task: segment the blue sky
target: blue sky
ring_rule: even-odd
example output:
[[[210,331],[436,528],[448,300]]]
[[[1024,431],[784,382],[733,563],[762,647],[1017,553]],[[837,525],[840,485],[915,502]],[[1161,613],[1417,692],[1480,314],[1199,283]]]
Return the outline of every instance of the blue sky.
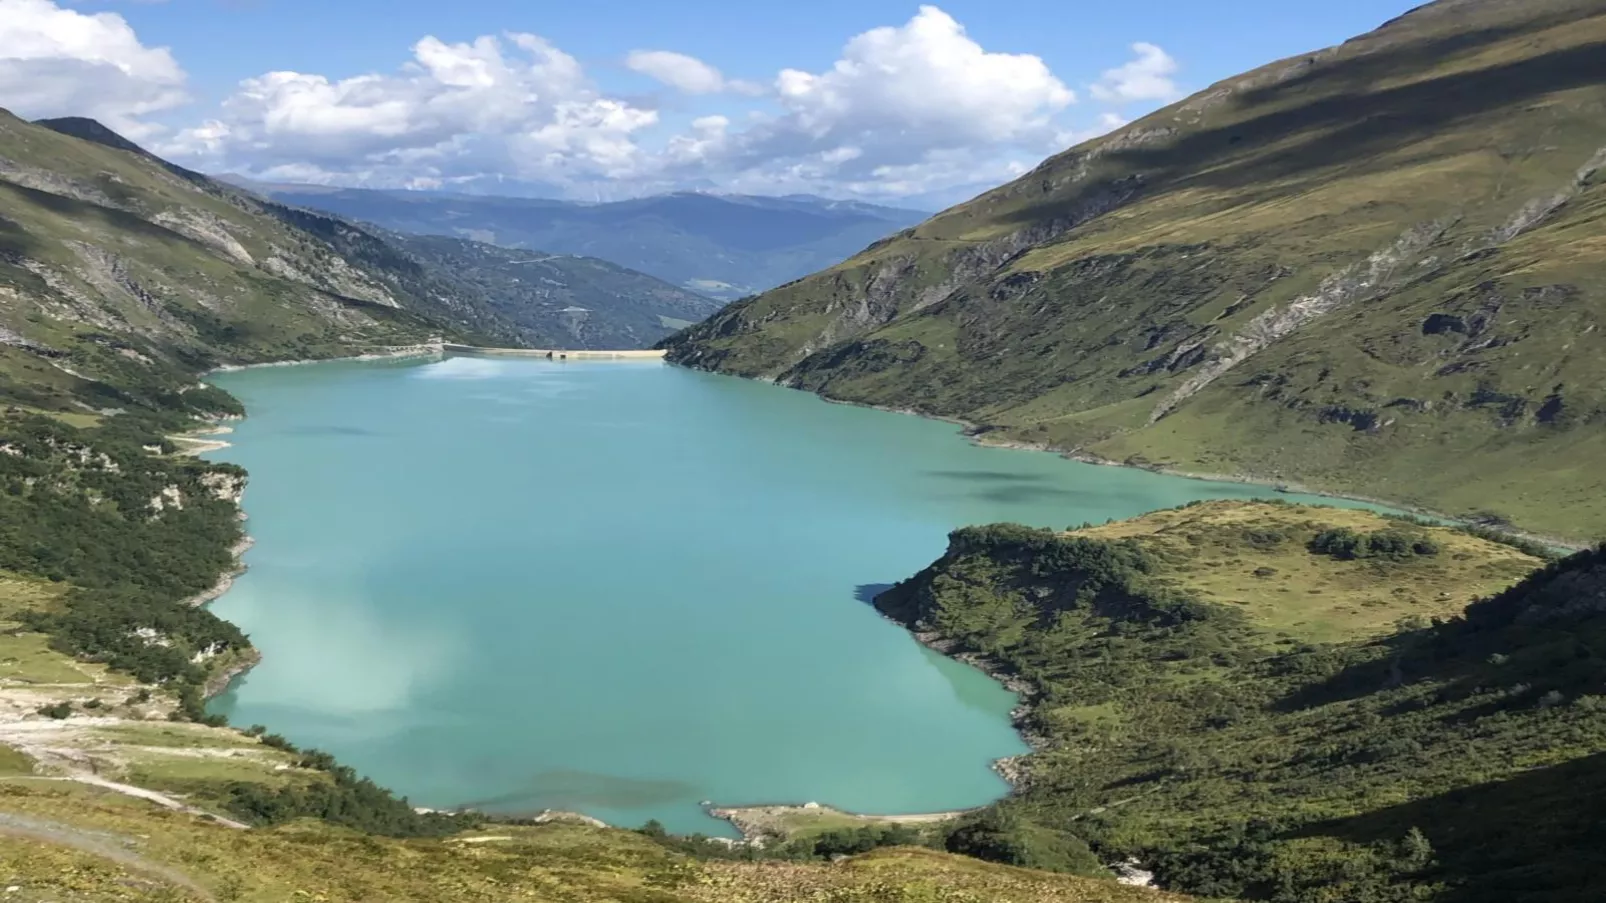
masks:
[[[1009,177],[1059,149],[1119,125],[1227,76],[1364,32],[1416,5],[1410,0],[1356,0],[1335,4],[1178,0],[948,0],[927,5],[889,0],[818,0],[790,3],[727,0],[518,2],[506,0],[0,0],[0,104],[25,115],[94,115],[185,164],[286,180],[480,190],[499,183],[524,191],[582,197],[613,197],[686,187],[945,202]]]

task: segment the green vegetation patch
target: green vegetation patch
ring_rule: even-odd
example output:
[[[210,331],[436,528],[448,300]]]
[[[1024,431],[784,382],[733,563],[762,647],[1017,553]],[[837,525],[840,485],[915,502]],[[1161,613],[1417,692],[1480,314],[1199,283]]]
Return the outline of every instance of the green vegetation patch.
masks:
[[[301,821],[274,828],[240,831],[89,788],[0,783],[0,880],[26,890],[25,899],[207,900],[276,903],[287,900],[383,900],[398,903],[502,903],[509,900],[560,900],[578,903],[790,903],[801,900],[866,903],[1180,903],[1184,897],[1122,886],[1111,881],[1029,872],[930,851],[899,849],[879,851],[838,864],[696,860],[634,832],[571,825],[501,826],[440,839],[381,838],[316,822]]]
[[[1065,533],[1001,525],[957,530],[943,559],[875,600],[879,610],[916,629],[930,631],[1028,681],[1037,689],[1027,727],[1042,741],[1017,795],[993,808],[999,818],[961,851],[1016,864],[1046,865],[1083,842],[1105,863],[1135,856],[1167,886],[1204,896],[1289,902],[1309,900],[1585,903],[1606,893],[1590,795],[1606,784],[1606,549],[1549,563],[1466,532],[1334,509],[1221,501]],[[1396,533],[1433,541],[1438,553],[1345,558],[1311,548],[1315,537],[1346,528],[1363,537]]]

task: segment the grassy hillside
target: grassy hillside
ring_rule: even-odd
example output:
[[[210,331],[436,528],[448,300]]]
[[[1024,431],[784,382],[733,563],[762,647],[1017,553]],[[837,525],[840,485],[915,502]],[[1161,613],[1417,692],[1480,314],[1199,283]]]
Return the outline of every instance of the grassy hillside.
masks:
[[[1541,532],[1585,538],[1606,533],[1606,475],[1591,465],[1606,448],[1606,176],[1606,11],[1597,0],[1443,0],[1347,43],[1236,76],[1128,126],[1047,160],[1031,173],[868,249],[841,265],[733,306],[667,342],[672,361],[781,382],[838,398],[962,418],[993,434],[1150,466],[1305,484],[1510,521]]]
[[[1540,558],[1468,533],[1356,512],[1263,503],[1213,502],[1063,533],[1004,525],[956,530],[942,560],[876,599],[876,607],[944,649],[971,655],[1027,684],[1031,701],[1025,724],[1041,750],[1024,763],[1023,787],[950,847],[1009,862],[1031,858],[1040,843],[1086,842],[1107,862],[1134,856],[1167,887],[1211,897],[1291,901],[1588,901],[1606,894],[1606,871],[1593,801],[1606,782],[1606,554],[1590,551],[1534,572]]]
[[[233,413],[180,395],[199,371],[221,363],[327,356],[415,342],[446,331],[466,338],[516,338],[514,332],[481,298],[451,291],[415,260],[381,239],[340,221],[275,205],[160,161],[88,119],[29,124],[0,111],[0,299],[0,401],[52,409],[187,409],[201,413]]]
[[[86,789],[71,789],[26,779],[0,779],[0,881],[21,888],[24,900],[125,901],[417,901],[421,903],[522,900],[636,903],[917,903],[1165,903],[1185,898],[1095,880],[1027,872],[928,851],[890,849],[834,865],[694,860],[637,834],[560,823],[536,827],[502,826],[438,840],[385,840],[304,822],[272,830],[238,831]]]

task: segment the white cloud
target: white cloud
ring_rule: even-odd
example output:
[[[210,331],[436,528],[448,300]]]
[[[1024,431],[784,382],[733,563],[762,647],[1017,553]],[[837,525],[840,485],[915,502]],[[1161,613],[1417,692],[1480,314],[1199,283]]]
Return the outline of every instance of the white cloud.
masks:
[[[773,97],[779,109],[758,115],[743,129],[686,137],[671,143],[669,175],[691,175],[694,170],[723,173],[723,180],[737,190],[819,190],[823,186],[854,193],[892,194],[996,168],[998,155],[1018,148],[1039,156],[1058,149],[1055,117],[1076,98],[1039,57],[988,51],[973,40],[956,20],[935,6],[924,6],[904,26],[875,28],[849,40],[833,66],[819,73],[786,68],[774,78]]]
[[[663,121],[650,100],[604,93],[575,58],[535,34],[513,33],[450,43],[429,35],[417,41],[401,66],[337,79],[317,72],[271,71],[240,81],[218,107],[193,112],[187,126],[153,143],[151,149],[202,170],[239,172],[263,179],[388,187],[445,187],[526,181],[577,197],[624,196],[693,186],[759,193],[802,191],[882,197],[930,193],[1010,178],[1046,155],[1126,123],[1111,112],[1086,129],[1065,121],[1076,94],[1037,56],[984,48],[947,12],[927,4],[904,24],[874,28],[846,40],[835,62],[816,71],[782,68],[764,86],[732,78],[701,59],[666,50],[636,50],[625,56],[625,66],[687,96],[675,103],[691,119]],[[141,118],[184,102],[184,73],[166,50],[145,48],[123,18],[108,12],[93,16],[62,9],[48,0],[0,0],[0,87],[26,115],[90,114],[135,137],[152,134]],[[1175,94],[1175,61],[1154,45],[1137,44],[1133,62],[1105,73],[1091,92],[1105,100],[1158,100]],[[732,109],[733,93],[750,99]]]
[[[1075,101],[1075,96],[1038,57],[985,51],[951,16],[934,6],[924,6],[905,26],[875,28],[850,40],[836,64],[819,75],[789,68],[777,76],[775,86],[780,103],[788,110],[784,129],[822,144],[849,135],[871,133],[883,136],[904,136],[901,142],[950,147],[980,143],[1002,143],[1028,137],[1045,125],[1053,114]]]
[[[599,94],[575,59],[534,34],[511,34],[452,44],[427,36],[413,46],[413,59],[393,75],[366,74],[338,80],[301,72],[272,72],[243,81],[223,105],[222,116],[182,132],[160,148],[163,152],[216,165],[242,164],[258,171],[286,174],[293,168],[319,182],[350,178],[396,184],[418,179],[447,180],[494,172],[529,179],[603,179],[632,177],[641,157],[632,134],[657,122],[656,112]]]
[[[25,118],[74,115],[91,116],[136,140],[152,135],[156,129],[141,118],[186,102],[185,73],[167,49],[146,47],[121,15],[107,12],[87,14],[60,7],[49,0],[0,0],[0,103]]]
[[[952,17],[934,6],[924,6],[903,26],[875,28],[848,40],[835,64],[820,72],[783,69],[766,90],[732,79],[697,58],[658,49],[629,53],[626,66],[687,94],[763,93],[770,102],[737,125],[725,115],[703,115],[678,134],[651,138],[659,114],[637,102],[604,95],[590,82],[576,60],[537,36],[521,34],[450,45],[429,36],[415,44],[412,61],[394,74],[367,74],[339,80],[305,72],[272,72],[244,81],[224,104],[221,115],[184,131],[160,149],[196,165],[242,170],[264,177],[384,184],[446,184],[496,173],[561,185],[589,197],[606,181],[636,192],[711,183],[751,190],[820,190],[834,185],[900,188],[988,170],[1000,154],[1048,154],[1064,130],[1054,119],[1076,97],[1039,57],[983,49]]]
[[[1105,71],[1098,82],[1092,86],[1091,92],[1096,99],[1107,102],[1166,101],[1177,99],[1182,94],[1171,77],[1178,71],[1179,65],[1165,50],[1151,43],[1139,42],[1131,46],[1136,58],[1120,66]]]
[[[705,94],[721,92],[726,86],[725,78],[717,68],[688,55],[667,51],[652,51],[639,50],[630,52],[625,61],[627,68],[655,79],[664,84],[689,94]]]

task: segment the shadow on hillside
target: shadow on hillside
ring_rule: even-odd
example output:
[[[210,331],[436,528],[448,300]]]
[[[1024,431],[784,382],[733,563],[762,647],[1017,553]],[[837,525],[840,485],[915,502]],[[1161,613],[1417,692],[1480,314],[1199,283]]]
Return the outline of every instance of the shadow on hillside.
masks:
[[[1412,40],[1346,59],[1320,62],[1307,72],[1226,101],[1240,108],[1276,107],[1246,120],[1188,133],[1159,146],[1130,148],[1110,153],[1105,159],[1126,172],[1143,172],[1147,194],[1182,184],[1236,190],[1249,202],[1257,186],[1321,172],[1440,135],[1470,118],[1525,104],[1543,95],[1606,82],[1606,42],[1596,42],[1396,86],[1374,88],[1379,82],[1425,69],[1424,63],[1514,40],[1579,16],[1551,15],[1520,24]],[[1004,217],[1015,224],[1040,221],[1062,207],[1068,210],[1108,184],[1109,178],[1089,181],[1076,196],[1051,205],[1029,206]],[[1285,186],[1261,190],[1267,194],[1287,194]],[[1316,95],[1301,102],[1301,95]]]
[[[873,606],[877,596],[892,588],[894,584],[880,583],[858,585],[854,589],[854,598],[861,603]]]
[[[1475,785],[1351,818],[1314,825],[1300,834],[1338,837],[1357,843],[1396,842],[1414,826],[1422,831],[1433,846],[1439,875],[1458,880],[1436,903],[1591,903],[1606,899],[1606,819],[1602,818],[1602,801],[1606,799],[1606,752],[1554,766],[1536,769],[1507,780]]]
[[[7,182],[2,188],[15,193],[20,201],[77,224],[102,224],[112,229],[173,244],[186,246],[200,253],[212,254],[208,247],[195,239],[117,208]]]

